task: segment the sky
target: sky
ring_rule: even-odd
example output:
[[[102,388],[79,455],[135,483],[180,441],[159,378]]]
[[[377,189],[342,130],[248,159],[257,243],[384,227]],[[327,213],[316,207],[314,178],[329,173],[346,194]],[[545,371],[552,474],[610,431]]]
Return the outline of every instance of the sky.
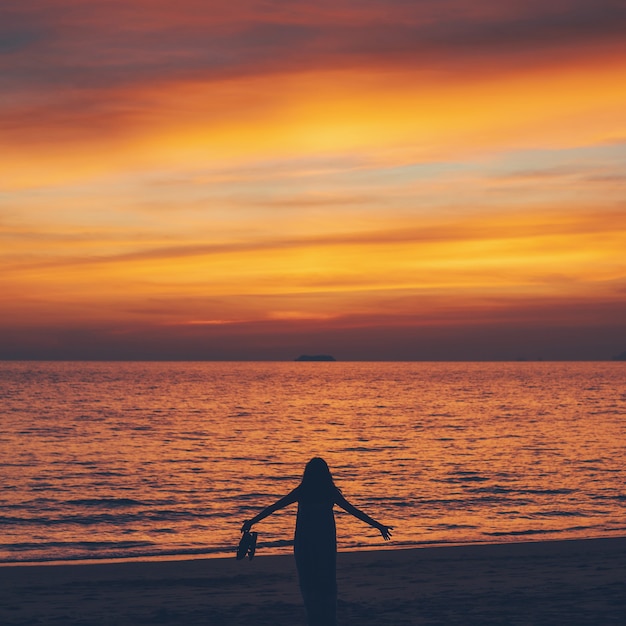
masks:
[[[302,353],[330,353],[343,360],[608,359],[626,349],[626,4],[621,0],[324,0],[310,1],[196,0],[3,0],[0,13],[0,359],[143,359],[290,360]]]

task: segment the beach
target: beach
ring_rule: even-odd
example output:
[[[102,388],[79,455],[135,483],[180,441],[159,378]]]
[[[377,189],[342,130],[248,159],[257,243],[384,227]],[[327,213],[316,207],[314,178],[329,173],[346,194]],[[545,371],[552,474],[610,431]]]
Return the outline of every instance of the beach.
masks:
[[[341,626],[393,626],[433,624],[621,624],[626,613],[626,538],[597,539],[346,552],[338,554],[339,622]],[[0,567],[0,623],[6,625],[54,624],[75,625],[193,624],[247,626],[297,626],[306,624],[292,556],[265,556],[261,550],[253,560],[217,559],[10,566]]]

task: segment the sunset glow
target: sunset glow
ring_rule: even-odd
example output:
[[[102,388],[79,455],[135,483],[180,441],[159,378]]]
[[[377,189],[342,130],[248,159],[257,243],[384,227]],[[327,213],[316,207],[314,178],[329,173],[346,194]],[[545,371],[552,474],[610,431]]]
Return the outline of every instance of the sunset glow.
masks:
[[[172,3],[44,1],[35,8],[11,2],[0,24],[0,263],[0,358],[144,358],[289,359],[304,351],[332,352],[345,359],[608,358],[626,349],[626,11],[620,2],[579,3],[491,2],[234,2],[220,8],[189,0]]]

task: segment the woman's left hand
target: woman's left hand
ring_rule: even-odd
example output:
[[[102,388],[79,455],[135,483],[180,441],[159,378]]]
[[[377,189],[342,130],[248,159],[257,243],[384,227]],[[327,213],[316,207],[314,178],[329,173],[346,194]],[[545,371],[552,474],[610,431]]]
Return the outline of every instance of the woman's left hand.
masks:
[[[245,521],[244,520],[243,526],[242,524],[241,531],[242,533],[249,532],[252,526],[252,522],[249,520]]]

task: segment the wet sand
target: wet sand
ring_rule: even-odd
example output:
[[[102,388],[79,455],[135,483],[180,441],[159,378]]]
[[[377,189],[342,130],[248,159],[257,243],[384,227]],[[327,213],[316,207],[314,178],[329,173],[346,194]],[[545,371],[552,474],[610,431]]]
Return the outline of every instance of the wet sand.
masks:
[[[340,553],[338,558],[339,610],[339,626],[364,626],[529,624],[603,625],[624,623],[626,612],[626,538],[602,539]],[[253,562],[231,559],[202,559],[178,561],[0,567],[0,625],[56,624],[125,626],[142,624],[264,626],[304,626],[304,614],[297,584],[293,556],[263,556],[262,547]]]

